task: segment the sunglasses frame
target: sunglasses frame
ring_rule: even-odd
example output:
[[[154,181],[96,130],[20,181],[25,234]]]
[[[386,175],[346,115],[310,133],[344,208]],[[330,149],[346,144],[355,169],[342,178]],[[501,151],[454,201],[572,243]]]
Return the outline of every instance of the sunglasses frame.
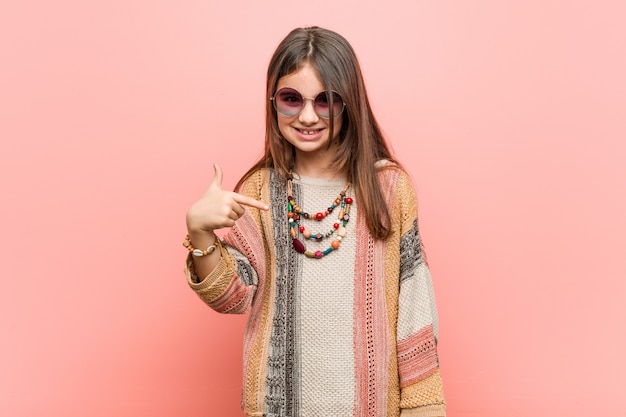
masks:
[[[272,101],[274,109],[279,113],[284,116],[289,117],[293,117],[299,115],[302,111],[306,105],[306,101],[311,101],[315,112],[320,118],[326,119],[330,119],[330,114],[326,116],[321,115],[317,110],[315,105],[317,100],[322,94],[326,94],[328,98],[328,91],[322,91],[314,97],[305,97],[297,90],[293,88],[287,87],[283,87],[274,94],[269,100]],[[297,112],[293,114],[289,114],[281,112],[278,108],[276,98],[280,92],[285,90],[288,90],[296,93],[302,100],[301,108]],[[333,114],[333,118],[338,116],[342,114],[346,106],[346,104],[341,96],[337,91],[331,90],[330,93],[335,95],[340,98],[342,105],[341,109],[335,114]]]

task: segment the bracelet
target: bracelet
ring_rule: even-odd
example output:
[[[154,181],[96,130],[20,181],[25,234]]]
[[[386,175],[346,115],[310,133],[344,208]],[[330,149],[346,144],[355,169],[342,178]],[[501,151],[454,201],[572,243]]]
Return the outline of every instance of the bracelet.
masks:
[[[186,235],[185,239],[183,242],[183,246],[188,249],[188,250],[193,256],[200,257],[206,256],[212,253],[220,246],[221,246],[221,242],[219,238],[214,234],[215,239],[215,243],[211,245],[205,250],[198,249],[193,247],[191,243],[189,235]]]

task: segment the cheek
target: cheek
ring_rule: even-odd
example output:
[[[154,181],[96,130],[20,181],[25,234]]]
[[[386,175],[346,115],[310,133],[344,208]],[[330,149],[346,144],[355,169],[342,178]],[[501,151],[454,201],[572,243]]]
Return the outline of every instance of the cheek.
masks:
[[[289,122],[285,120],[285,118],[279,116],[277,119],[277,123],[279,131],[283,137],[287,134],[287,130],[289,126]]]

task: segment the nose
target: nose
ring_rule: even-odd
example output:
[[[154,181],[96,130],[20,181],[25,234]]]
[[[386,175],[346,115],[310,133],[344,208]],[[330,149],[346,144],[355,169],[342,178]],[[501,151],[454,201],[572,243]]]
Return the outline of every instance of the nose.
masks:
[[[299,121],[304,124],[311,125],[317,123],[319,119],[319,117],[315,111],[314,106],[313,100],[305,100],[304,106],[299,115]]]

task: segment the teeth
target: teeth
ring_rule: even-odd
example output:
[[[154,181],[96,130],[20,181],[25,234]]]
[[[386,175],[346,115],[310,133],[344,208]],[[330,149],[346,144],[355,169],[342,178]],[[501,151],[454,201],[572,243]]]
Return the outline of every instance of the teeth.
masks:
[[[302,130],[302,133],[309,135],[315,134],[317,132],[315,131],[308,131]]]

